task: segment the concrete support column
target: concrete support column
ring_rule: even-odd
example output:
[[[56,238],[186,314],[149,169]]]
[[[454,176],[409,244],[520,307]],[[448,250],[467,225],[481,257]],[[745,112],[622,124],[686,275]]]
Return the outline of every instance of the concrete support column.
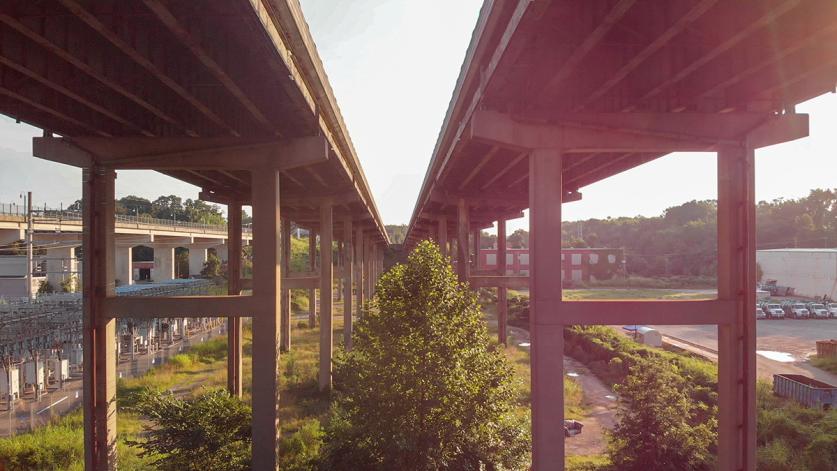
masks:
[[[320,318],[320,358],[318,384],[321,391],[330,389],[332,385],[332,371],[333,325],[332,308],[333,299],[332,290],[333,283],[332,238],[333,225],[332,202],[328,200],[324,200],[320,208],[320,257],[321,261],[320,274],[321,311]]]
[[[208,255],[208,251],[206,247],[193,244],[188,247],[189,253],[189,273],[190,277],[199,276],[201,273],[207,260]]]
[[[171,280],[175,278],[175,247],[168,245],[160,245],[154,244],[154,266],[152,276],[152,280],[156,282]]]
[[[508,312],[507,287],[501,286],[497,288],[498,331],[498,340],[500,344],[507,345],[507,332]],[[505,276],[507,259],[506,248],[506,222],[503,218],[497,221],[498,230],[497,233],[497,271],[499,276]]]
[[[223,262],[228,262],[229,257],[228,253],[229,249],[227,244],[221,244],[214,247],[217,257]]]
[[[469,228],[469,209],[464,198],[459,198],[457,207],[458,211],[457,228],[457,273],[460,282],[467,282],[470,277],[469,244],[468,240],[469,236],[468,232]]]
[[[336,293],[335,298],[337,301],[341,301],[343,297],[343,271],[345,267],[344,258],[344,248],[343,241],[337,241],[337,252],[336,263],[337,271],[338,275],[336,279]]]
[[[471,263],[474,270],[479,270],[480,266],[479,256],[479,252],[481,233],[480,229],[473,230],[472,242],[473,244],[471,257],[472,257]]]
[[[115,249],[114,239],[115,227],[115,183],[116,175],[114,171],[96,167],[83,169],[83,243],[85,259],[83,277],[83,398],[85,469],[98,470],[116,469],[116,320],[108,316],[103,307],[104,298],[115,295],[114,261]]]
[[[352,293],[354,264],[352,239],[353,235],[353,223],[351,218],[346,218],[344,222],[343,247],[343,288],[344,292],[343,296],[344,304],[344,347],[346,351],[350,351],[352,347],[353,313],[353,304]]]
[[[362,227],[358,227],[356,230],[354,246],[355,250],[354,263],[356,289],[358,318],[362,318],[366,291],[364,280],[364,237]]]
[[[77,265],[74,253],[75,246],[66,246],[63,247],[48,249],[46,255],[47,261],[46,265],[47,273],[47,280],[55,289],[60,291],[62,282],[75,275]]]
[[[228,243],[229,247],[228,274],[228,295],[240,295],[241,291],[242,261],[242,226],[241,219],[242,211],[240,202],[233,201],[228,206]],[[241,397],[243,392],[242,369],[242,323],[240,317],[232,317],[227,320],[228,353],[227,366],[227,386],[231,395]]]
[[[317,237],[315,231],[309,230],[309,247],[308,251],[309,257],[309,268],[312,272],[316,270],[317,262],[316,264],[317,254]],[[316,324],[316,317],[317,313],[316,304],[316,289],[308,289],[309,313],[309,327],[314,328]]]
[[[280,347],[283,352],[288,352],[291,348],[291,303],[290,290],[283,288],[281,291],[281,342]],[[281,225],[282,251],[281,255],[283,271],[286,275],[290,273],[291,231],[290,219],[282,218]]]
[[[442,217],[437,220],[438,245],[440,250],[444,258],[448,256],[448,250],[447,243],[448,245],[447,228],[447,218]]]
[[[278,385],[279,361],[281,273],[280,182],[280,171],[272,169],[260,169],[252,172],[252,200],[254,221],[253,294],[258,300],[259,311],[253,314],[253,366],[252,405],[253,409],[252,438],[252,469],[273,470],[278,468],[278,415],[279,389]]]
[[[532,433],[533,470],[564,470],[563,391],[563,327],[560,323],[560,306],[562,299],[561,276],[561,214],[562,192],[562,155],[559,149],[539,149],[531,152],[529,159],[530,241],[530,321],[531,343]]]
[[[115,277],[122,285],[132,285],[134,281],[133,276],[132,253],[133,247],[129,246],[116,246],[115,253],[115,262],[116,266]]]
[[[755,237],[754,149],[726,145],[718,151],[718,212],[717,219],[718,241],[718,299],[735,301],[735,310],[728,324],[718,325],[719,450],[718,455],[719,469],[723,471],[756,470],[756,320],[754,315],[756,278]]]
[[[365,286],[365,290],[369,299],[373,298],[372,287],[372,274],[371,263],[372,245],[369,237],[366,237],[363,242],[364,246],[364,270]]]

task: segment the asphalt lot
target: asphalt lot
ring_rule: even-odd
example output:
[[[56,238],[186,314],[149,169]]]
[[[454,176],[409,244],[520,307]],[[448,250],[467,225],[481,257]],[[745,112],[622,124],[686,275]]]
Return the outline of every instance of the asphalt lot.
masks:
[[[806,361],[809,356],[816,353],[816,341],[833,338],[837,338],[837,319],[814,319],[804,320],[784,319],[782,320],[758,320],[757,325],[757,363],[759,376],[768,380],[775,373],[791,373],[804,374],[837,385],[837,376],[813,367]],[[673,326],[659,325],[653,327],[657,329],[665,336],[670,336],[694,343],[713,351],[717,351],[717,326]]]

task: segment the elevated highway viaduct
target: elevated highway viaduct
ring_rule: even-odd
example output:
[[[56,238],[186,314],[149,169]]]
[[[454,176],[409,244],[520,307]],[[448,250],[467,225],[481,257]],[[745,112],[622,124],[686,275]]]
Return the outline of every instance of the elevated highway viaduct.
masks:
[[[755,210],[756,149],[808,136],[808,116],[796,112],[796,104],[835,90],[837,83],[837,2],[830,0],[756,0],[747,2],[700,0],[657,2],[633,0],[493,0],[484,3],[409,225],[406,247],[431,237],[456,260],[460,279],[476,287],[498,287],[501,341],[505,340],[506,289],[526,287],[530,290],[532,425],[532,470],[564,470],[563,395],[563,330],[566,325],[680,324],[713,326],[718,331],[718,469],[755,471],[756,461]],[[674,152],[717,152],[717,299],[706,301],[660,302],[614,301],[573,302],[562,299],[561,204],[580,200],[582,188]],[[527,277],[505,275],[505,222],[529,210],[530,270]],[[481,229],[498,223],[498,268],[490,271],[471,263]]]
[[[344,338],[350,348],[352,323],[381,272],[383,250],[390,242],[297,0],[211,0],[200,2],[177,2],[165,0],[47,0],[43,1],[11,0],[0,5],[0,112],[43,129],[43,136],[33,140],[34,156],[81,168],[83,193],[84,395],[85,468],[95,470],[116,468],[116,378],[114,342],[116,319],[126,317],[229,317],[228,387],[235,394],[241,394],[241,317],[252,317],[254,338],[252,344],[253,470],[277,469],[279,353],[291,349],[290,288],[320,290],[320,335],[319,388],[332,388],[332,296],[334,276],[342,277],[344,290]],[[132,169],[155,170],[201,188],[200,199],[226,205],[230,218],[227,230],[229,294],[225,296],[183,297],[116,297],[118,226],[114,205],[118,171]],[[319,244],[308,248],[320,258],[303,273],[291,273],[289,263],[291,222],[318,234]],[[253,206],[253,279],[241,278],[241,205]],[[154,235],[155,241],[164,237],[205,238],[206,234],[175,233]],[[339,258],[343,270],[333,269]]]

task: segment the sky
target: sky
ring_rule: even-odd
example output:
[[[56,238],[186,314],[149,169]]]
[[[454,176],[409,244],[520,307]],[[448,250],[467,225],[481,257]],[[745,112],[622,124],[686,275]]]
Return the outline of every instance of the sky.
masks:
[[[371,189],[386,225],[408,223],[454,88],[479,11],[482,0],[354,0],[345,3],[332,0],[301,0],[302,7]],[[564,205],[564,220],[660,214],[665,208],[696,199],[716,198],[715,158],[713,153],[675,153],[582,189],[583,200]],[[812,188],[837,188],[837,94],[828,94],[798,106],[796,111],[811,114],[810,137],[756,151],[756,195],[758,200],[805,197]],[[80,170],[31,158],[31,138],[41,131],[0,116],[0,203],[20,202],[19,193],[31,189],[36,204],[65,205],[81,197]],[[118,173],[117,197],[133,194],[151,199],[163,194],[175,194],[187,198],[197,198],[198,188],[152,172],[135,171]],[[529,225],[526,218],[509,222],[509,231]]]

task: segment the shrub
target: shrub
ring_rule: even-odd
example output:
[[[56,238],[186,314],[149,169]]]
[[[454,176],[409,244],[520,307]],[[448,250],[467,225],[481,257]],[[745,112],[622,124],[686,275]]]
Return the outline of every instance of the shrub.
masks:
[[[144,427],[145,433],[143,441],[127,442],[144,450],[139,456],[155,458],[156,469],[167,470],[202,470],[236,471],[250,469],[251,453],[251,429],[252,413],[250,407],[239,399],[220,389],[207,391],[193,399],[181,400],[171,394],[147,389],[137,394],[136,404],[132,409],[149,420],[151,424]]]
[[[227,356],[227,341],[226,337],[217,337],[191,346],[189,351],[197,360],[205,363],[209,363],[225,359]]]
[[[670,366],[658,361],[650,361],[635,365],[624,383],[617,386],[616,390],[620,395],[617,412],[618,423],[609,438],[608,454],[616,469],[627,471],[641,471],[652,469],[661,471],[708,470],[712,464],[710,449],[714,439],[713,423],[700,423],[697,419],[696,405],[689,397],[683,381]]]
[[[175,369],[184,369],[192,366],[193,362],[193,357],[188,354],[178,354],[171,356],[168,360],[168,364],[172,366]]]
[[[51,294],[55,292],[55,288],[53,286],[49,281],[43,280],[42,280],[39,285],[37,292],[37,294]]]
[[[757,469],[760,471],[788,471],[794,469],[793,464],[796,459],[792,450],[788,444],[783,440],[775,440],[761,447],[757,451]]]
[[[488,336],[475,294],[458,282],[450,266],[433,243],[423,242],[410,254],[406,265],[396,265],[379,280],[372,307],[358,323],[352,351],[336,361],[334,375],[338,393],[335,407],[328,428],[322,465],[325,469],[404,470],[443,470],[512,469],[521,467],[529,448],[524,425],[513,420],[513,408],[516,397],[512,368],[505,356]]]
[[[320,454],[320,450],[322,446],[324,434],[319,421],[315,419],[310,419],[304,423],[298,430],[288,437],[281,440],[279,445],[280,469],[288,471],[307,471],[315,468]]]

